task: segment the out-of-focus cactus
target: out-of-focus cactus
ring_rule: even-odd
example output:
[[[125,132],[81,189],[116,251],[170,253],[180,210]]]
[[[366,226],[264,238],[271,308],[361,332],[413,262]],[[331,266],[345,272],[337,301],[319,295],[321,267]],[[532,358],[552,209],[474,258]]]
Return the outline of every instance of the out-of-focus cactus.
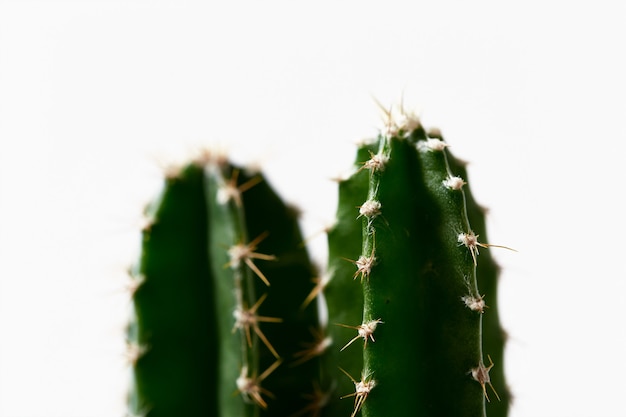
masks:
[[[142,259],[135,270],[134,317],[128,331],[134,366],[134,382],[129,401],[131,412],[155,416],[308,416],[343,417],[414,416],[506,417],[510,398],[502,370],[504,335],[498,320],[496,301],[498,267],[486,250],[484,210],[476,204],[469,190],[465,165],[453,157],[438,131],[427,132],[416,117],[402,111],[394,118],[389,110],[385,128],[375,140],[360,145],[352,175],[339,181],[339,202],[335,224],[328,231],[329,259],[326,273],[316,276],[302,243],[295,210],[281,202],[260,174],[249,174],[220,158],[204,157],[169,175],[160,198],[149,207],[150,225],[144,230]],[[327,314],[317,311],[323,300]]]
[[[303,309],[303,301],[314,287],[312,266],[302,242],[295,210],[282,202],[260,174],[250,175],[221,159],[205,156],[168,175],[162,195],[149,207],[150,224],[144,229],[141,261],[135,271],[134,318],[129,327],[129,345],[134,353],[133,387],[129,400],[131,413],[150,416],[258,416],[272,409],[272,415],[291,415],[311,406],[306,394],[313,395],[320,376],[317,355],[301,356],[308,344],[314,343],[314,332],[319,322],[316,303],[310,303]]]

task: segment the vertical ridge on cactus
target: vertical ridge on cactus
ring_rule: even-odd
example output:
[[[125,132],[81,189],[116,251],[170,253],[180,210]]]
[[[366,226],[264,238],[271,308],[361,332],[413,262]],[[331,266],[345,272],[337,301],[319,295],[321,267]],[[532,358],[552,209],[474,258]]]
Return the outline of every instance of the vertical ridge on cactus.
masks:
[[[329,325],[328,332],[335,345],[325,356],[324,380],[328,388],[334,388],[324,415],[331,416],[349,416],[352,411],[352,404],[346,400],[340,400],[340,396],[354,392],[354,383],[339,371],[339,365],[351,375],[360,375],[362,367],[362,356],[339,351],[353,336],[352,331],[338,324],[361,324],[363,316],[363,299],[361,287],[352,279],[358,275],[358,270],[351,259],[357,259],[361,251],[361,223],[357,218],[357,207],[363,202],[367,192],[369,173],[362,164],[372,152],[377,151],[375,144],[361,144],[358,149],[356,159],[354,163],[355,173],[348,178],[338,182],[339,196],[335,223],[328,233],[328,268],[329,280],[323,293],[327,304]]]
[[[362,245],[359,252],[342,256],[349,259],[358,259],[356,276],[360,276],[363,295],[362,323],[378,319],[386,324],[376,329],[375,342],[362,345],[362,370],[352,370],[351,374],[364,374],[376,381],[375,387],[358,405],[364,416],[445,415],[484,416],[486,395],[483,389],[491,368],[484,367],[482,345],[483,332],[482,319],[497,310],[495,306],[486,312],[483,295],[495,298],[493,285],[484,293],[479,293],[476,272],[478,240],[474,246],[459,244],[458,236],[473,236],[464,190],[466,186],[466,173],[447,161],[452,158],[447,145],[440,137],[429,137],[414,115],[395,119],[389,110],[386,118],[387,126],[369,151],[369,158],[361,159],[362,171],[368,170],[368,184],[360,189],[360,204],[349,203],[352,207],[341,207],[341,191],[339,211],[353,209],[354,216],[345,218],[345,223],[359,218]],[[503,342],[490,334],[494,349],[501,360]],[[501,332],[496,316],[490,318],[488,332]],[[507,395],[494,415],[505,416],[508,408]],[[333,280],[349,280],[350,274],[334,275]],[[498,385],[502,384],[501,369],[498,373]],[[476,217],[475,206],[470,206],[472,216]],[[355,181],[360,171],[347,181]],[[485,369],[484,373],[471,372],[477,369]],[[472,376],[486,376],[478,381]]]
[[[482,251],[476,268],[478,284],[482,293],[489,294],[488,314],[483,315],[483,351],[491,357],[497,365],[490,371],[491,382],[500,397],[500,401],[491,401],[486,404],[487,415],[491,417],[506,417],[511,401],[511,394],[507,385],[504,373],[504,350],[506,339],[506,333],[500,324],[498,304],[498,280],[500,269],[490,251]],[[451,170],[467,181],[464,190],[468,218],[473,230],[484,239],[488,241],[485,215],[487,210],[478,204],[473,196],[465,163],[448,153],[448,160]]]

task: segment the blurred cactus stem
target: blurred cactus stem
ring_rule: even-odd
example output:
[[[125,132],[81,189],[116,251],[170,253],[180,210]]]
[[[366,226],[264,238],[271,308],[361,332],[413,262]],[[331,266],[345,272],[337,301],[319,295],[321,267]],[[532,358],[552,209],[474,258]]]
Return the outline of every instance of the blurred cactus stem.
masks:
[[[489,374],[493,366],[502,367],[503,333],[497,320],[494,267],[478,268],[485,276],[485,287],[490,293],[479,292],[476,266],[483,262],[478,250],[490,246],[479,241],[475,229],[484,232],[484,216],[471,199],[469,210],[465,192],[467,184],[462,170],[438,132],[428,135],[417,117],[401,109],[399,115],[385,110],[385,127],[377,139],[359,149],[360,164],[351,177],[341,182],[337,224],[329,235],[331,278],[327,286],[330,322],[341,323],[335,333],[343,333],[346,346],[339,358],[350,370],[343,369],[342,393],[353,399],[351,415],[362,411],[364,416],[486,416],[486,404],[498,403],[490,415],[503,417],[507,415],[509,395],[500,369],[495,387]],[[353,301],[349,310],[330,303],[340,290]],[[490,316],[489,326],[483,330],[483,316]],[[483,352],[483,339],[489,340],[489,352]],[[358,252],[349,239],[361,241]],[[360,288],[362,303],[351,286]],[[469,211],[478,227],[474,229],[468,217]],[[493,302],[488,310],[484,297]],[[352,334],[346,333],[345,327],[352,327]],[[491,358],[501,361],[494,366]],[[362,311],[353,307],[362,305]]]
[[[295,209],[283,203],[261,174],[249,174],[221,157],[206,154],[182,168],[169,173],[160,197],[147,209],[151,223],[144,229],[141,259],[134,273],[137,284],[133,297],[135,313],[128,332],[129,345],[136,353],[133,359],[133,385],[129,400],[130,411],[136,415],[157,416],[201,415],[226,417],[235,416],[290,415],[311,407],[311,400],[306,396],[315,394],[315,384],[320,376],[317,354],[303,359],[298,354],[315,342],[315,330],[319,328],[317,304],[312,302],[303,309],[303,301],[314,288],[314,270],[302,241]]]

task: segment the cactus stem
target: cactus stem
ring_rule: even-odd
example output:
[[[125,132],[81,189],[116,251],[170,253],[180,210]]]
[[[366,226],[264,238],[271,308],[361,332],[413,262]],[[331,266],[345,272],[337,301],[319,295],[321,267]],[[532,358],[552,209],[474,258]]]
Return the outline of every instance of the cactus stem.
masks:
[[[355,392],[347,395],[340,397],[340,399],[346,398],[354,396],[355,398],[354,409],[351,415],[353,417],[357,414],[366,400],[369,394],[376,384],[376,382],[373,378],[368,380],[366,376],[362,375],[361,381],[356,381],[348,372],[341,368],[339,368],[344,374],[348,376],[355,385]]]
[[[259,376],[247,377],[248,371],[246,366],[243,367],[239,376],[236,381],[237,389],[236,393],[241,393],[248,401],[250,398],[263,409],[267,409],[267,404],[261,395],[263,394],[274,399],[274,395],[269,391],[261,387],[260,383],[276,369],[281,364],[282,360],[278,359]]]
[[[372,320],[365,322],[358,326],[352,326],[338,323],[337,325],[348,328],[356,329],[358,334],[347,343],[340,351],[344,350],[356,340],[360,338],[364,338],[364,347],[365,349],[369,338],[372,342],[376,342],[375,341],[373,334],[376,329],[378,324],[383,324],[384,322],[380,319]]]
[[[474,233],[471,229],[469,233],[460,233],[458,236],[458,242],[463,245],[467,247],[470,251],[475,265],[477,264],[477,255],[479,254],[478,247],[486,248],[493,247],[503,248],[509,250],[516,251],[517,250],[505,246],[481,243],[477,240],[479,236],[474,234]]]
[[[474,380],[480,383],[482,387],[484,395],[488,402],[491,402],[486,391],[486,384],[489,385],[499,401],[501,400],[498,394],[491,383],[490,379],[489,372],[494,365],[493,361],[492,361],[490,356],[488,354],[490,365],[487,367],[481,362],[478,367],[472,369],[471,374]]]
[[[235,269],[239,268],[242,259],[250,269],[268,286],[270,286],[269,281],[251,259],[272,260],[277,260],[276,256],[263,254],[254,252],[258,245],[269,233],[265,232],[246,245],[240,243],[240,244],[235,245],[228,249],[228,253],[230,257],[230,261],[225,265]]]
[[[236,309],[233,314],[236,320],[233,329],[233,333],[237,329],[244,329],[249,348],[252,346],[250,327],[252,327],[261,340],[277,359],[280,357],[263,333],[258,325],[259,322],[282,322],[281,318],[261,316],[256,315],[256,311],[268,295],[264,294],[250,309],[240,308]]]

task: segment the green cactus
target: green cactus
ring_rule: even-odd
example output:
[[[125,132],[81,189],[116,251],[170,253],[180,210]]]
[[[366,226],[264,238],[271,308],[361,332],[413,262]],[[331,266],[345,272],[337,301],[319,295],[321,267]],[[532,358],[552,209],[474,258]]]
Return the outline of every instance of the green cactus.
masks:
[[[364,416],[443,415],[483,416],[490,383],[489,373],[491,366],[482,350],[482,320],[486,307],[477,285],[476,272],[478,249],[487,245],[480,243],[468,220],[464,189],[465,182],[452,170],[448,161],[451,157],[442,140],[428,136],[417,119],[407,114],[400,122],[389,121],[387,129],[377,140],[377,149],[349,182],[356,182],[366,168],[369,172],[369,185],[361,193],[358,216],[362,218],[362,249],[352,256],[362,288],[364,307],[361,315],[353,314],[352,325],[357,326],[362,342],[363,367],[361,373],[353,374],[355,399],[353,413],[362,408]],[[331,280],[346,280],[345,274],[335,274]],[[500,358],[503,340],[498,348],[493,355]],[[490,326],[501,332],[496,322],[491,322]],[[507,406],[503,404],[499,415],[506,413]],[[331,259],[344,256],[330,252]],[[491,395],[496,402],[498,395],[494,391]],[[328,307],[333,322],[333,309]]]
[[[301,304],[314,287],[313,272],[297,223],[297,212],[283,203],[260,175],[250,175],[218,158],[203,157],[167,177],[163,194],[149,209],[151,224],[144,230],[141,260],[134,274],[138,281],[134,296],[134,318],[127,334],[134,353],[134,382],[129,401],[131,413],[153,417],[186,415],[201,416],[265,416],[265,409],[271,409],[274,415],[290,415],[310,407],[310,400],[304,394],[313,393],[314,383],[320,377],[317,357],[298,357],[315,338],[310,329],[318,329],[319,323],[316,303]]]
[[[427,415],[431,416],[506,417],[510,398],[502,370],[504,334],[499,324],[496,305],[498,268],[490,255],[477,252],[490,246],[477,239],[485,237],[484,210],[476,204],[469,190],[464,164],[452,156],[438,132],[426,132],[416,117],[402,112],[395,120],[389,110],[385,129],[376,140],[359,146],[352,176],[339,181],[339,202],[336,222],[328,231],[329,260],[326,274],[316,277],[297,226],[297,211],[283,203],[260,174],[251,175],[219,158],[204,156],[168,177],[161,197],[149,208],[151,223],[144,231],[142,258],[136,270],[135,313],[127,335],[134,354],[134,384],[129,400],[131,412],[152,416],[202,415],[228,417],[251,416],[354,416],[360,412],[366,417]],[[317,308],[324,300],[328,319]]]

